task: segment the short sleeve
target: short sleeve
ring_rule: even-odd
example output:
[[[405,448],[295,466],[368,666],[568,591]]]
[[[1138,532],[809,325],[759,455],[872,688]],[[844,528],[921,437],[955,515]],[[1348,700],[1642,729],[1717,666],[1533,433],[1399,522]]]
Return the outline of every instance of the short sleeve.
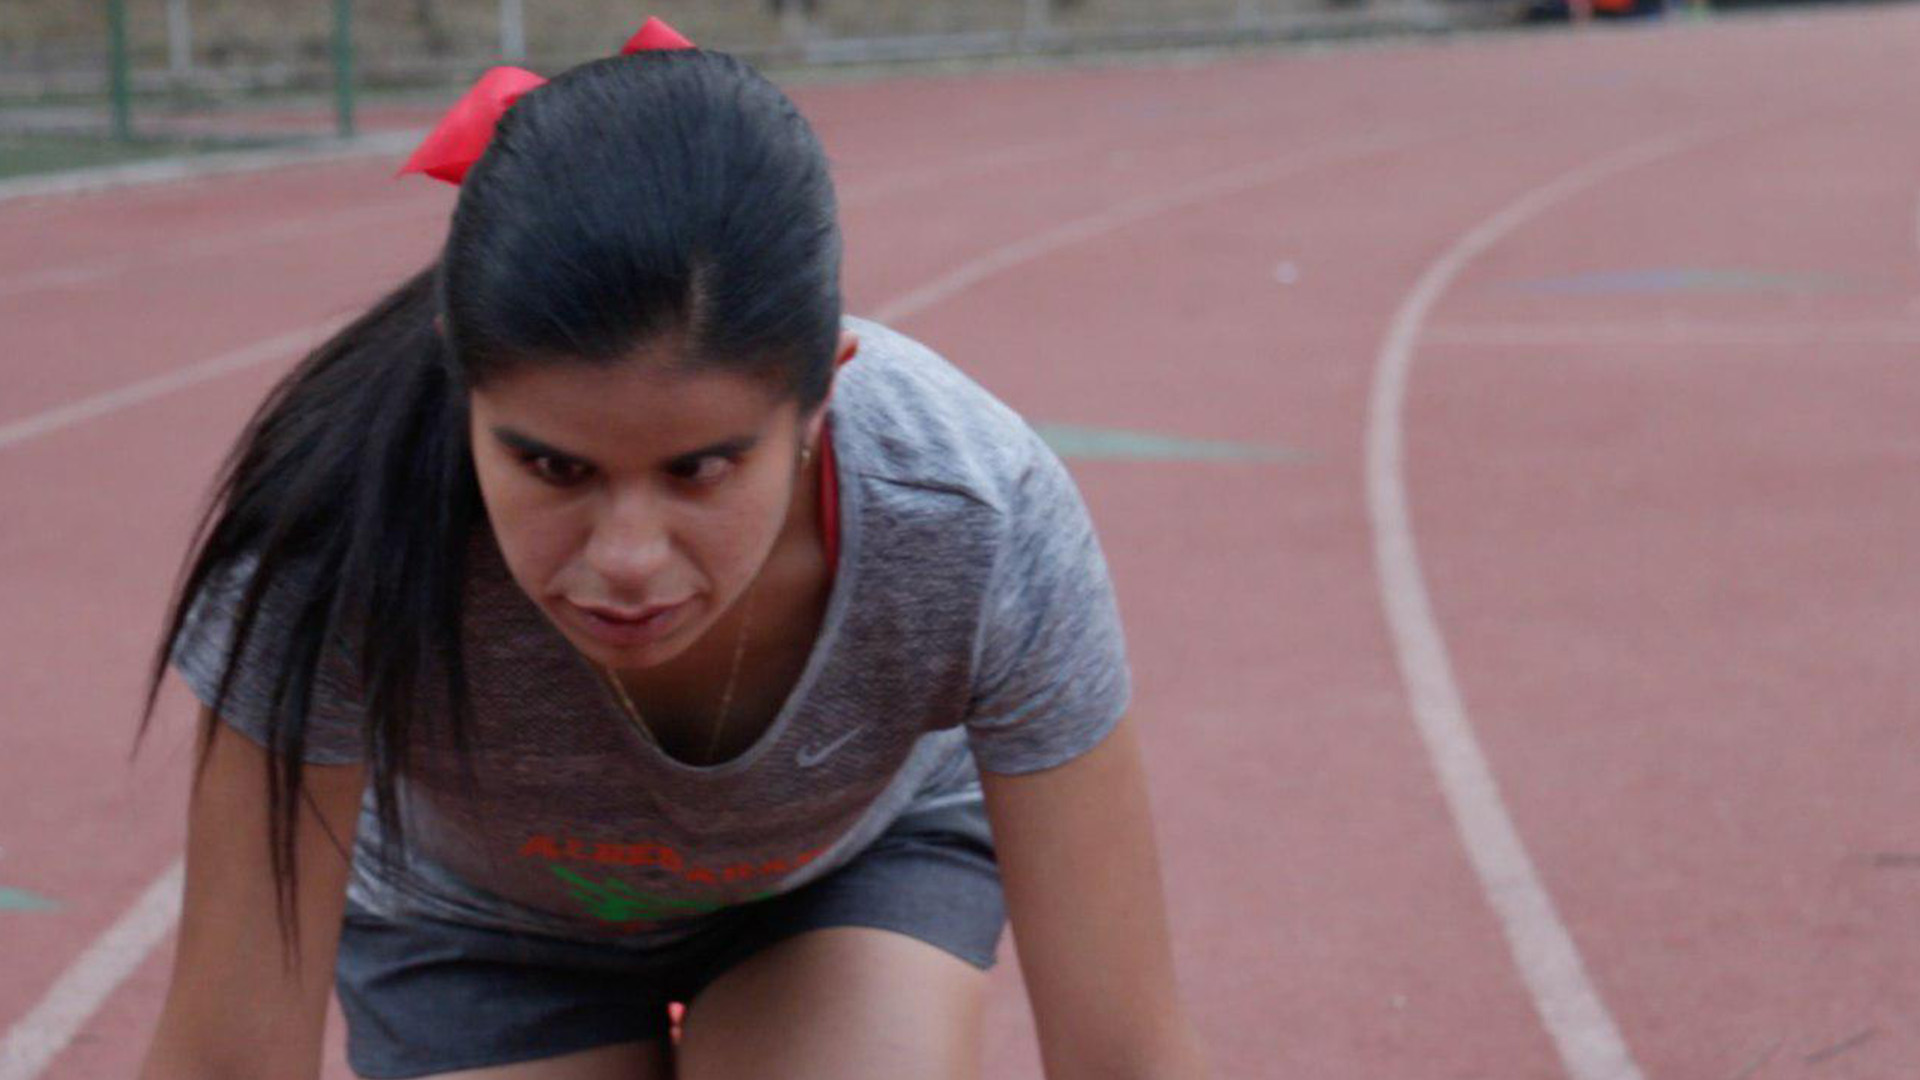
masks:
[[[169,652],[171,663],[202,703],[214,708],[237,619],[238,607],[258,560],[250,553],[214,570],[194,597]],[[268,720],[278,674],[278,659],[294,623],[305,579],[291,570],[269,588],[247,640],[235,679],[218,713],[228,725],[264,747],[269,745]],[[343,764],[364,759],[359,687],[345,645],[329,634],[314,681],[302,758],[313,764]]]
[[[979,768],[1004,775],[1034,772],[1062,765],[1094,747],[1117,725],[1131,699],[1131,679],[1119,610],[1108,567],[1084,502],[1065,465],[1036,435],[1030,460],[1013,486],[978,637],[974,684],[967,722],[969,741]]]

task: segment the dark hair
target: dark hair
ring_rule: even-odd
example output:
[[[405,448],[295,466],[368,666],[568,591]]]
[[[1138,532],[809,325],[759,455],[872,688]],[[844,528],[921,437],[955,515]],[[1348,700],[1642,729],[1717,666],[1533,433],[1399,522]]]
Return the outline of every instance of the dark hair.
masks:
[[[246,560],[256,560],[239,601],[213,712],[225,707],[251,636],[265,596],[298,583],[288,634],[265,647],[273,688],[266,738],[271,755],[269,844],[286,956],[297,954],[295,835],[311,701],[324,651],[337,642],[351,659],[366,719],[361,738],[388,860],[395,856],[402,831],[395,785],[424,734],[444,735],[465,761],[470,721],[460,637],[467,541],[485,521],[468,440],[467,392],[522,364],[619,364],[648,342],[671,341],[678,366],[722,368],[764,379],[806,416],[826,400],[840,325],[840,236],[826,158],[813,131],[782,92],[742,61],[720,52],[678,49],[602,59],[573,68],[520,98],[502,118],[486,153],[466,174],[442,254],[301,361],[264,399],[223,464],[189,548],[150,672],[136,745],[146,734],[167,664],[195,597]],[[202,730],[196,783],[212,747],[212,727]]]

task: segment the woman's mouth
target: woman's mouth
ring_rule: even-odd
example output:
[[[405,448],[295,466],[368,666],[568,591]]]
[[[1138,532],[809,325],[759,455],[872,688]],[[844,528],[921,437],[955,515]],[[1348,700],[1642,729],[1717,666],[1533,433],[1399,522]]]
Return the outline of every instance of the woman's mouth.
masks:
[[[583,605],[569,600],[564,602],[574,616],[574,620],[586,633],[608,644],[628,646],[647,643],[658,639],[670,631],[690,605],[687,599],[665,607],[654,607],[632,615],[622,614],[619,610]]]

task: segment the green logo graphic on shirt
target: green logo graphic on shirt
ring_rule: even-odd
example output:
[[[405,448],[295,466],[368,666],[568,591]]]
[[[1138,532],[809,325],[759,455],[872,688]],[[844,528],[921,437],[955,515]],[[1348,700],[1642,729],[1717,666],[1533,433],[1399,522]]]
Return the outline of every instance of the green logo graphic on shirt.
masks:
[[[517,849],[520,858],[548,860],[550,872],[567,885],[568,897],[581,903],[594,917],[609,922],[652,921],[703,914],[729,905],[759,900],[775,894],[776,890],[763,890],[741,899],[685,900],[643,892],[615,876],[599,881],[561,863],[571,863],[644,870],[652,874],[666,874],[688,884],[721,888],[783,878],[818,858],[826,849],[824,845],[789,857],[775,857],[722,865],[701,866],[669,844],[658,842],[622,842],[538,833],[527,838]]]
[[[658,920],[703,914],[728,905],[719,902],[682,900],[643,893],[618,880],[598,882],[564,866],[550,866],[551,872],[569,885],[569,895],[582,903],[593,916],[606,922],[625,922],[639,920]],[[773,894],[761,893],[744,898],[743,903],[758,900]]]

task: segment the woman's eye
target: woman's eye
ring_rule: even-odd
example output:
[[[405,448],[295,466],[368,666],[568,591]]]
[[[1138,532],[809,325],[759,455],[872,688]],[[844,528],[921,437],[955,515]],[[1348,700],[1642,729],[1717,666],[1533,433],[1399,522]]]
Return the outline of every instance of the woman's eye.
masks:
[[[733,464],[727,457],[715,455],[703,458],[689,466],[685,465],[676,465],[671,471],[677,478],[689,481],[698,485],[710,485],[716,483],[730,472]],[[705,469],[701,466],[713,466]]]
[[[523,459],[528,467],[539,479],[556,486],[570,486],[582,479],[585,473],[584,467],[575,462],[546,455],[534,455]]]

